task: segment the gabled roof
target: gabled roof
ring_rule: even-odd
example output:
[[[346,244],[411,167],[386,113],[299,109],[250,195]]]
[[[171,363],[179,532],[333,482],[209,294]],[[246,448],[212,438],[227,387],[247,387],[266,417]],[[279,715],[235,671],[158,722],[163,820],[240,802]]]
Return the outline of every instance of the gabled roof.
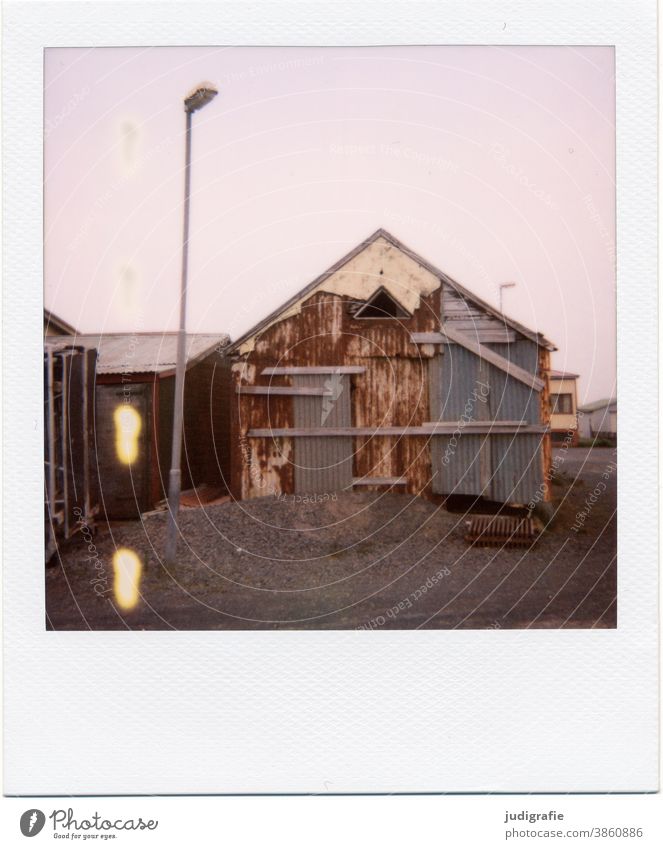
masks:
[[[617,398],[606,398],[578,407],[578,411],[585,413],[593,412],[602,409],[617,405]]]
[[[533,331],[501,313],[500,311],[466,289],[460,284],[405,245],[385,230],[380,228],[354,248],[319,276],[246,332],[229,346],[228,353],[237,352],[245,342],[278,320],[279,316],[310,294],[347,263],[380,238],[384,239],[427,270],[444,284],[451,286],[463,297],[471,301],[479,307],[519,333],[551,351],[556,350],[555,346],[541,334]]]
[[[97,365],[96,370],[98,374],[123,374],[154,373],[163,375],[174,370],[176,365],[177,343],[177,332],[166,332],[164,333],[136,333],[82,334],[49,338],[45,339],[45,345],[52,350],[61,350],[69,348],[97,349]],[[187,334],[186,347],[187,367],[190,367],[217,349],[224,349],[229,343],[230,339],[227,334]]]
[[[44,308],[44,331],[45,335],[72,335],[77,333],[77,330],[71,325],[52,312]]]
[[[575,379],[580,378],[578,374],[568,372],[553,370],[552,369],[549,373],[550,378],[558,380],[571,379]]]

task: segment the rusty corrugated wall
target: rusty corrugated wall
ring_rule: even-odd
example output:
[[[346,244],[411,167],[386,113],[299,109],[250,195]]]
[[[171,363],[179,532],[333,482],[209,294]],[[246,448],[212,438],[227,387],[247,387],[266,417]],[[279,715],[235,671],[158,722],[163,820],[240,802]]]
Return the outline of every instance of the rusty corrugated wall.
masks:
[[[410,340],[410,332],[433,332],[439,325],[439,291],[422,298],[420,307],[410,319],[355,319],[352,314],[353,299],[321,291],[304,302],[301,312],[270,326],[258,337],[254,349],[233,365],[234,385],[294,386],[294,378],[287,375],[262,376],[263,368],[312,365],[365,367],[365,373],[344,376],[348,387],[344,394],[351,406],[347,412],[341,404],[339,415],[350,416],[349,424],[354,427],[397,426],[418,426],[429,420],[428,364],[435,350],[433,345],[417,345]],[[294,493],[299,451],[305,467],[310,465],[308,437],[248,437],[248,430],[266,428],[291,428],[296,426],[295,409],[314,408],[309,398],[263,395],[235,395],[235,413],[232,424],[232,488],[236,497],[249,498],[276,493]],[[354,436],[352,476],[356,478],[407,477],[407,492],[430,491],[430,461],[426,437]],[[334,452],[327,459],[339,462],[338,445]],[[347,465],[343,464],[343,480],[347,479]],[[308,385],[319,383],[323,378],[319,377]]]
[[[298,437],[295,448],[295,492],[300,493],[333,493],[352,488],[354,439],[349,436],[327,437]],[[352,423],[350,374],[333,374],[327,375],[292,375],[293,387],[325,387],[332,393],[327,396],[293,396],[294,427],[316,428],[323,427],[350,427]]]

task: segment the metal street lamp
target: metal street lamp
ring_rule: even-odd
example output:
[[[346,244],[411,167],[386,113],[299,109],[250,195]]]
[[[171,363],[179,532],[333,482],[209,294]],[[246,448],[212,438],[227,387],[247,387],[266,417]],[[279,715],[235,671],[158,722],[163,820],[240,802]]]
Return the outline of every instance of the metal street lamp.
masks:
[[[514,288],[517,284],[513,282],[504,283],[499,285],[500,305],[500,313],[503,313],[503,290],[509,288]]]
[[[169,510],[165,554],[165,561],[170,564],[174,563],[176,555],[178,532],[178,520],[181,486],[181,450],[183,423],[184,384],[186,364],[186,307],[188,258],[190,195],[191,145],[192,114],[207,105],[219,92],[209,84],[201,84],[183,101],[186,117],[186,134],[183,235],[180,306],[180,318],[177,343],[177,352],[171,462],[169,478],[168,506]]]

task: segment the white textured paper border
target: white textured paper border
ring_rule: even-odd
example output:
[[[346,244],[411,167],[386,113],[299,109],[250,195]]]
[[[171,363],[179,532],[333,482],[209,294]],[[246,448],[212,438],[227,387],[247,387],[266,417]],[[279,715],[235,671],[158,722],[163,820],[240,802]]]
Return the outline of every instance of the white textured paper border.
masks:
[[[601,2],[499,3],[476,0],[469,3],[44,3],[7,4],[4,9],[5,353],[5,794],[126,794],[131,793],[485,791],[647,791],[657,787],[657,516],[655,348],[656,342],[656,7],[650,0],[623,5]],[[616,46],[617,100],[619,395],[620,408],[618,629],[589,631],[240,632],[62,633],[44,631],[42,429],[42,53],[45,46],[220,44],[349,45],[430,44],[607,44]]]

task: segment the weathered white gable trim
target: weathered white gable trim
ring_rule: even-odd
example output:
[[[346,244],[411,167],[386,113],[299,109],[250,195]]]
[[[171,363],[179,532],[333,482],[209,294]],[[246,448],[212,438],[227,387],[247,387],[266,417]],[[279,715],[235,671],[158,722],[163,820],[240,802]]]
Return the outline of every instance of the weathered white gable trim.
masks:
[[[299,298],[242,342],[239,348],[239,354],[250,353],[254,349],[258,336],[278,322],[301,313],[303,302],[319,291],[364,301],[368,300],[378,289],[383,288],[411,314],[420,306],[421,298],[429,295],[442,285],[440,279],[384,237],[380,237],[365,246],[362,250],[313,288],[305,290]]]

